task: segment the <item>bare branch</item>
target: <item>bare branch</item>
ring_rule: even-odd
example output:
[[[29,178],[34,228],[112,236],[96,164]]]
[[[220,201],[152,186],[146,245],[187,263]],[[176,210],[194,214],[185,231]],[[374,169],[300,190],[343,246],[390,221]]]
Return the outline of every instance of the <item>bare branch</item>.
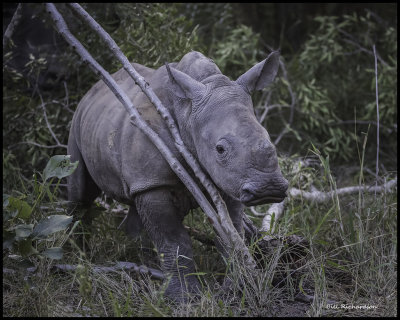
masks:
[[[272,94],[272,90],[267,91],[269,92],[265,91],[262,93],[262,97],[260,98],[260,102],[258,106],[254,109],[264,108],[263,114],[258,118],[258,121],[261,125],[268,111],[268,105]],[[265,95],[267,95],[266,99],[265,96]]]
[[[63,105],[67,111],[68,109],[68,111],[73,114],[75,112],[69,108],[69,96],[68,89],[66,81],[63,81],[65,92],[65,103]]]
[[[8,42],[11,38],[14,31],[16,27],[19,23],[21,18],[21,15],[22,3],[19,3],[15,12],[4,34],[3,39],[3,53]]]
[[[335,195],[342,195],[356,193],[360,191],[371,192],[388,192],[392,190],[397,184],[397,177],[393,180],[392,180],[381,186],[368,187],[364,186],[355,186],[340,188],[335,191],[335,190],[327,192],[323,192],[316,190],[312,192],[302,191],[295,188],[291,188],[289,192],[290,196],[296,198],[302,198],[306,200],[309,200],[317,202],[324,202],[330,199]]]
[[[285,202],[287,201],[287,197],[285,200],[279,203],[275,203],[271,205],[266,214],[262,222],[262,226],[260,230],[263,231],[270,231],[271,227],[272,217],[274,215],[275,226],[278,220],[279,220],[283,213],[284,209]],[[275,232],[271,229],[271,233]]]
[[[287,123],[284,129],[283,129],[275,140],[274,143],[274,145],[277,145],[285,134],[288,132],[289,132],[288,125]]]
[[[61,102],[57,100],[53,99],[51,102],[51,103],[58,104],[62,106],[64,108],[69,112],[72,114],[74,114],[74,111],[67,106],[69,105],[66,105],[66,103]],[[50,103],[45,103],[46,105]]]
[[[57,145],[62,147],[67,148],[67,146],[60,143],[58,139],[55,134],[51,128],[50,124],[47,117],[46,111],[45,104],[42,97],[40,93],[38,93],[39,96],[42,103],[41,106],[43,110],[43,113],[46,124],[54,140],[56,141]]]
[[[16,144],[12,146],[15,146],[21,144],[29,144],[37,146],[43,148],[51,149],[56,148],[67,148],[67,146],[65,145],[60,144],[54,145],[43,145],[35,142],[29,141],[24,141],[22,142],[16,143]],[[11,146],[8,148],[11,149]]]
[[[363,47],[362,47],[355,37],[350,34],[347,32],[339,28],[337,28],[338,31],[344,35],[348,37],[346,38],[348,39],[344,38],[343,41],[353,45],[357,47],[359,51],[361,51],[371,55],[375,55],[374,52]],[[376,54],[377,59],[383,64],[388,67],[388,63],[381,58],[379,54]]]
[[[341,188],[331,191],[327,192],[323,192],[316,190],[309,192],[300,190],[296,188],[291,188],[288,193],[289,197],[282,202],[273,204],[268,210],[265,214],[262,224],[261,230],[266,231],[270,231],[271,220],[272,214],[275,214],[275,221],[277,221],[281,216],[284,210],[284,205],[286,201],[290,198],[300,198],[306,200],[322,203],[331,200],[334,196],[343,195],[357,193],[361,191],[373,193],[390,192],[397,184],[397,176],[395,179],[388,182],[380,186],[369,187],[363,186],[354,186]]]
[[[47,103],[44,102],[40,93],[38,93],[39,97],[40,97],[41,103],[40,107],[41,107],[43,111],[43,115],[48,129],[53,138],[56,142],[58,144],[54,145],[44,145],[31,141],[25,141],[17,143],[8,147],[9,149],[13,149],[16,146],[22,144],[28,144],[37,146],[41,148],[51,149],[58,148],[62,148],[67,149],[67,145],[61,144],[55,134],[51,128],[51,126],[48,120],[45,106],[50,103]]]

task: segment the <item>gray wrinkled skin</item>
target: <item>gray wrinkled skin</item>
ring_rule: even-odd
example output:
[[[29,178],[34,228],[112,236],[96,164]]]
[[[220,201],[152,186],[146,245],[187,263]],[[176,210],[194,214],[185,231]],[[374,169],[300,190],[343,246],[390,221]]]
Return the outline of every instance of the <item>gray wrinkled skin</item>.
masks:
[[[195,276],[184,276],[195,271],[190,238],[182,224],[183,219],[190,209],[198,206],[191,195],[176,176],[157,149],[138,128],[131,125],[126,110],[104,83],[99,80],[82,99],[73,118],[68,145],[68,153],[73,161],[79,160],[79,167],[70,177],[68,183],[69,201],[88,207],[102,191],[108,196],[130,206],[126,226],[131,235],[137,235],[143,227],[158,250],[163,271],[172,276],[165,294],[178,301],[186,300],[186,293],[197,293],[201,287]],[[275,52],[234,81],[223,75],[213,61],[198,52],[190,52],[178,63],[170,63],[171,75],[164,66],[155,70],[136,64],[132,64],[146,80],[175,119],[184,142],[206,172],[221,191],[236,229],[243,235],[242,216],[243,206],[283,201],[288,184],[282,175],[278,163],[276,151],[267,132],[256,120],[250,95],[252,91],[264,89],[275,78],[279,64],[279,56]],[[112,76],[128,95],[144,119],[162,138],[182,162],[182,157],[176,149],[169,131],[155,108],[122,68]]]

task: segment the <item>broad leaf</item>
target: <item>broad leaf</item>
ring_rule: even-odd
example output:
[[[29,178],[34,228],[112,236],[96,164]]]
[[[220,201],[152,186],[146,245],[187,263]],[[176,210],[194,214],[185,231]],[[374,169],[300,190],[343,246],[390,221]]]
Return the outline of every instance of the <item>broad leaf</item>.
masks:
[[[59,260],[62,258],[63,254],[63,249],[60,247],[51,247],[53,248],[49,248],[41,253],[46,256],[52,259]]]
[[[44,181],[46,181],[50,178],[52,177],[56,177],[60,179],[70,175],[76,169],[78,165],[78,161],[70,163],[70,155],[56,155],[52,157],[51,157],[46,166],[43,172],[43,177]]]
[[[25,201],[14,197],[8,197],[8,209],[11,211],[15,210],[19,213],[16,215],[20,218],[25,220],[29,218],[31,214],[32,210],[31,206]]]
[[[18,225],[14,228],[16,236],[16,240],[23,239],[29,237],[30,234],[31,236],[33,229],[33,224],[21,224],[19,225]]]
[[[31,255],[37,253],[37,251],[32,245],[32,240],[30,239],[26,239],[24,240],[23,240],[18,243],[18,250],[21,255],[21,256],[26,257]]]
[[[33,236],[36,238],[44,238],[53,233],[63,230],[65,230],[72,221],[73,217],[72,216],[62,215],[53,215],[45,218],[40,221],[36,226],[33,231]]]

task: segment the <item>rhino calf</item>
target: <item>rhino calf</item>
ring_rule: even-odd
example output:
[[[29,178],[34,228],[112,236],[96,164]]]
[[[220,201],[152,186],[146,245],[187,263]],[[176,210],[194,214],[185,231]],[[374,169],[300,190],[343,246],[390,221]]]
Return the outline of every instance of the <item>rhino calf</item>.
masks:
[[[179,301],[185,300],[187,293],[198,292],[201,286],[195,276],[187,274],[195,272],[190,237],[181,222],[190,209],[198,207],[197,203],[169,166],[158,150],[139,129],[131,125],[127,112],[111,91],[103,82],[99,81],[88,91],[79,104],[72,121],[68,144],[68,153],[73,161],[79,160],[78,168],[68,179],[68,196],[70,201],[88,207],[102,191],[108,196],[130,206],[126,223],[129,232],[136,235],[143,227],[162,256],[161,267],[165,273],[172,275],[165,294]],[[223,75],[213,61],[198,52],[187,53],[178,63],[170,63],[170,74],[164,65],[156,70],[137,64],[132,65],[146,80],[176,121],[184,143],[219,189],[226,203],[233,223],[239,234],[243,235],[242,217],[243,207],[274,202],[281,202],[287,194],[288,182],[281,174],[275,149],[266,130],[258,123],[253,110],[251,94],[254,90],[261,90],[274,80],[279,67],[279,54],[274,52],[234,81]],[[113,75],[117,83],[122,87],[147,123],[156,131],[183,164],[183,159],[175,147],[173,139],[163,120],[151,103],[125,71],[121,69]]]

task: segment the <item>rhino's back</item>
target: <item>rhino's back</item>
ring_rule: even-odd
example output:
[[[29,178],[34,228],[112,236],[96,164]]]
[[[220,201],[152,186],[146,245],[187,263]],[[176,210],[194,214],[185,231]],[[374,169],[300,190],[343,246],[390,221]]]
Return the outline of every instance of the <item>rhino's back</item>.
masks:
[[[72,122],[70,139],[75,139],[88,170],[95,183],[108,195],[122,202],[129,203],[132,199],[134,194],[154,187],[175,185],[180,182],[158,150],[138,128],[130,124],[128,113],[112,92],[103,82],[99,81],[92,87],[80,102]],[[173,152],[177,153],[167,128],[155,108],[148,99],[134,83],[125,70],[122,69],[112,75],[118,84],[127,94],[143,118],[163,139]],[[151,69],[137,64],[133,64],[136,70],[149,82],[154,84],[153,76],[157,77],[158,70]]]

